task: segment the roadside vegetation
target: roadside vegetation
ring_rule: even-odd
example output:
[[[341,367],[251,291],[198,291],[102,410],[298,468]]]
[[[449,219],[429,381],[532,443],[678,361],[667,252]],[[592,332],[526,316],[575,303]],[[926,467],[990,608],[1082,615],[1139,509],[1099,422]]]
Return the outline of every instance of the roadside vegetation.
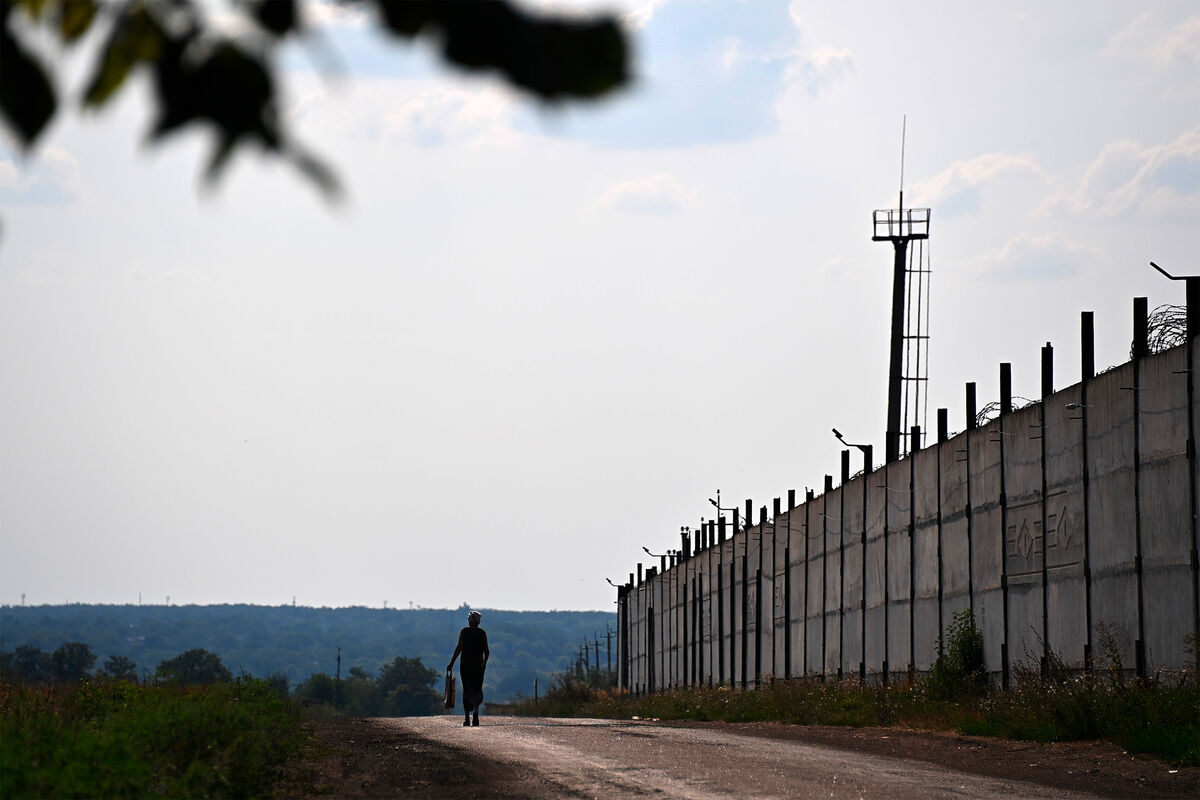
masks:
[[[1105,668],[1079,672],[1066,669],[1060,658],[1052,657],[1046,667],[1016,669],[1010,689],[1002,690],[989,686],[984,668],[982,638],[969,611],[956,615],[940,654],[929,675],[882,685],[880,681],[800,679],[770,681],[760,689],[742,692],[725,686],[678,689],[640,698],[619,690],[601,688],[580,674],[559,674],[543,697],[520,699],[513,713],[531,715],[615,718],[714,720],[733,722],[770,721],[798,724],[865,726],[901,725],[915,728],[957,731],[964,734],[1039,741],[1105,739],[1131,752],[1154,755],[1176,765],[1200,765],[1200,686],[1195,669],[1143,679],[1129,678],[1116,656],[1108,656]]]
[[[439,675],[416,658],[398,657],[383,666],[375,679],[356,666],[345,681],[318,672],[289,695],[287,678],[278,674],[262,681],[247,675],[235,678],[215,653],[195,648],[163,661],[139,681],[137,664],[125,656],[110,656],[96,669],[97,658],[87,643],[67,642],[50,653],[25,644],[10,652],[0,651],[0,797],[265,797],[288,794],[304,772],[306,756],[320,749],[302,725],[307,718],[337,716],[396,716],[441,712],[440,699],[433,687]]]
[[[302,713],[297,704],[277,692],[267,681],[244,678],[206,685],[178,680],[143,686],[121,678],[101,677],[63,683],[30,684],[6,680],[0,683],[0,797],[269,797],[286,774],[289,765],[309,747],[309,737],[301,730]]]

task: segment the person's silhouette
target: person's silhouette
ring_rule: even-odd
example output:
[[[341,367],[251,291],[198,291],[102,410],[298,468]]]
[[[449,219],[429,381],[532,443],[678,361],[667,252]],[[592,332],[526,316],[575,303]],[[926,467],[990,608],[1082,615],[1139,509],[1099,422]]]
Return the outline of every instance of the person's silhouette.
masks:
[[[451,671],[455,661],[461,653],[460,674],[463,686],[462,698],[465,714],[463,726],[479,726],[479,707],[482,703],[483,696],[482,689],[484,674],[490,654],[486,632],[480,627],[481,613],[472,610],[468,615],[468,626],[461,629],[457,645],[446,671]]]

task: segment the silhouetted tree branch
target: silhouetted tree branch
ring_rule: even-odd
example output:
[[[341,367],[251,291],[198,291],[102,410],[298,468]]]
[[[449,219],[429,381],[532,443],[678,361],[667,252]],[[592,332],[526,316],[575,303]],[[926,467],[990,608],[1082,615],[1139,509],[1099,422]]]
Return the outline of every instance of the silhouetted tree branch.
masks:
[[[54,80],[27,40],[36,28],[46,28],[66,47],[103,28],[103,42],[83,95],[84,107],[99,108],[111,100],[134,72],[143,69],[153,75],[156,119],[150,131],[154,141],[191,124],[207,124],[217,131],[217,142],[207,168],[208,179],[215,179],[237,147],[253,143],[290,160],[329,195],[338,192],[333,172],[297,145],[283,128],[277,108],[276,74],[271,60],[278,42],[307,33],[304,10],[313,0],[228,0],[232,11],[249,20],[253,34],[234,36],[215,30],[206,6],[196,0],[0,0],[0,114],[26,150],[34,145],[60,107]],[[597,98],[623,85],[629,78],[629,47],[619,23],[609,16],[586,19],[528,14],[505,0],[340,0],[340,5],[374,10],[378,24],[394,37],[410,41],[423,36],[438,43],[442,59],[466,70],[494,70],[512,85],[548,102]]]

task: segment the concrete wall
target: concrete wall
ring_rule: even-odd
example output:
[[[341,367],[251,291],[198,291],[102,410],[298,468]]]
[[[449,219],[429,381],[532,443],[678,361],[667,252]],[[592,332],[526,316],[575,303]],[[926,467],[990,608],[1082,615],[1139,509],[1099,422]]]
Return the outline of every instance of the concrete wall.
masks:
[[[862,675],[875,680],[929,670],[955,615],[970,609],[983,634],[985,664],[995,683],[1006,681],[1017,666],[1035,668],[1049,657],[1076,669],[1120,663],[1128,672],[1183,668],[1192,657],[1185,642],[1200,632],[1196,510],[1200,484],[1193,441],[1200,421],[1194,381],[1200,366],[1196,341],[1127,363],[1019,409],[785,508],[762,524],[757,509],[752,524],[620,594],[625,686],[640,692],[699,683],[755,687],[766,677]]]

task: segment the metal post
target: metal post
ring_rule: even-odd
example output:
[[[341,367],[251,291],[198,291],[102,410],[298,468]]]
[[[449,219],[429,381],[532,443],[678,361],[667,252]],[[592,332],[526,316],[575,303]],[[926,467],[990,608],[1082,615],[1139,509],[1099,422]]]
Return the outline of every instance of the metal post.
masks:
[[[899,458],[901,426],[901,407],[903,380],[904,309],[907,238],[893,239],[894,253],[892,307],[889,370],[887,422],[885,463],[891,463]]]
[[[1140,446],[1140,418],[1141,360],[1149,355],[1148,338],[1148,303],[1146,297],[1134,297],[1133,366],[1133,471],[1135,498],[1135,547],[1134,568],[1136,585],[1138,637],[1135,643],[1135,653],[1137,676],[1146,677],[1148,670],[1145,646],[1144,586],[1143,575],[1143,545],[1142,538],[1140,476],[1141,467]]]
[[[1081,313],[1081,380],[1086,381],[1095,376],[1094,337],[1094,312],[1085,311]]]

